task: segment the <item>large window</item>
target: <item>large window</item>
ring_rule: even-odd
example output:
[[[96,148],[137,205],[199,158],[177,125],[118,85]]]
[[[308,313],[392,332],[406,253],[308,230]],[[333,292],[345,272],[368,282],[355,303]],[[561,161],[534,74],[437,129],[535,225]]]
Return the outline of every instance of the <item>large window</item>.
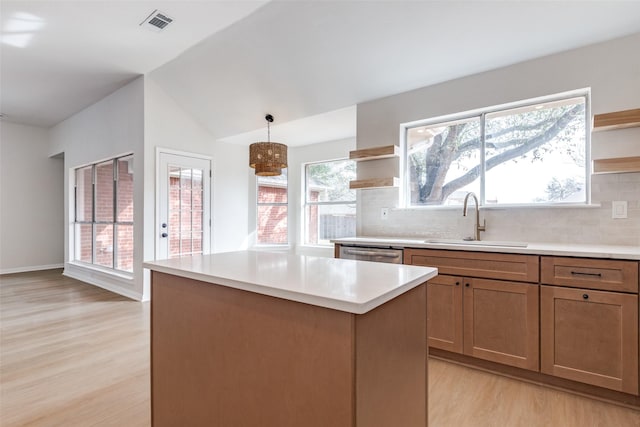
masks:
[[[257,176],[257,235],[256,240],[257,244],[270,245],[284,245],[288,243],[288,179],[287,170],[283,169],[282,174],[278,176],[273,176],[267,177]]]
[[[76,169],[75,174],[75,213],[74,236],[74,260],[107,268],[129,272],[133,272],[133,156],[126,156]]]
[[[472,191],[479,196],[483,205],[587,203],[588,156],[587,143],[587,93],[568,97],[559,96],[544,102],[524,102],[508,108],[493,108],[471,115],[461,115],[451,120],[431,120],[406,126],[406,198],[408,206],[447,205],[461,205],[467,192]]]
[[[349,181],[355,179],[356,175],[355,161],[347,160],[337,160],[324,162],[305,164],[305,204],[304,208],[305,216],[305,243],[312,245],[330,244],[329,239],[355,236],[356,230],[356,199],[355,190],[349,190]]]

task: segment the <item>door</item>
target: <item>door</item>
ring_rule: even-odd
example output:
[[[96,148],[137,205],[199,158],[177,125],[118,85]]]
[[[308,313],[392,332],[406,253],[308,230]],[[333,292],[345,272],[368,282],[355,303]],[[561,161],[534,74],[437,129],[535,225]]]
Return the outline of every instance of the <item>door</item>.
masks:
[[[464,278],[464,354],[479,358],[535,371],[539,371],[539,336],[538,313],[539,302],[538,285],[485,279],[472,279]]]
[[[631,394],[638,395],[638,296],[633,294],[589,290],[587,289],[541,286],[541,372]]]
[[[428,281],[427,286],[427,308],[428,346],[458,353],[463,353],[463,341],[462,286],[463,278],[452,276],[440,275],[435,278]]]
[[[211,222],[210,218],[211,172],[211,160],[207,158],[159,152],[158,159],[158,216],[156,239],[156,259],[166,259],[205,253],[210,253]]]

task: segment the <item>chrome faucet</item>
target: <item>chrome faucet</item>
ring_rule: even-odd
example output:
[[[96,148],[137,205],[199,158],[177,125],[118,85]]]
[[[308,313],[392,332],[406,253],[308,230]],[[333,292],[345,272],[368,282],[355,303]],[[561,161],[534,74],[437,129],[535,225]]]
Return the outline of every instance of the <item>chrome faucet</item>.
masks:
[[[467,210],[468,200],[471,195],[475,203],[475,212],[476,216],[475,221],[475,240],[480,241],[480,231],[486,231],[486,220],[487,219],[483,220],[483,224],[481,227],[479,220],[480,220],[479,215],[479,204],[478,200],[476,196],[473,192],[468,192],[464,199],[463,212],[463,216],[467,216]]]

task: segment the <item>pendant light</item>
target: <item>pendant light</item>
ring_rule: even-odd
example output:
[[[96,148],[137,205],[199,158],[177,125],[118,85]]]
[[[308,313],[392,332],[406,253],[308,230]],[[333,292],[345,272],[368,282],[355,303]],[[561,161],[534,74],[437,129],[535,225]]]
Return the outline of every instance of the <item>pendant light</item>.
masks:
[[[287,145],[270,141],[270,125],[274,120],[272,115],[268,114],[264,117],[267,122],[268,134],[267,142],[258,142],[251,144],[249,148],[250,154],[250,167],[255,169],[255,175],[260,176],[274,176],[281,175],[283,168],[287,168]]]

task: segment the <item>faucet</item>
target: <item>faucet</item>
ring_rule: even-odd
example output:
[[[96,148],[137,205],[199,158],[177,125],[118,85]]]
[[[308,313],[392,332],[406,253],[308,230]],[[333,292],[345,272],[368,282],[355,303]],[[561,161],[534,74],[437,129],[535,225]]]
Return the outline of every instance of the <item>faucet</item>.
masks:
[[[479,204],[478,200],[476,196],[473,192],[468,192],[465,197],[464,200],[463,212],[463,216],[467,216],[467,210],[468,200],[471,195],[475,203],[475,212],[476,216],[475,221],[475,240],[480,241],[480,231],[486,231],[486,218],[483,222],[482,227],[479,222]]]

